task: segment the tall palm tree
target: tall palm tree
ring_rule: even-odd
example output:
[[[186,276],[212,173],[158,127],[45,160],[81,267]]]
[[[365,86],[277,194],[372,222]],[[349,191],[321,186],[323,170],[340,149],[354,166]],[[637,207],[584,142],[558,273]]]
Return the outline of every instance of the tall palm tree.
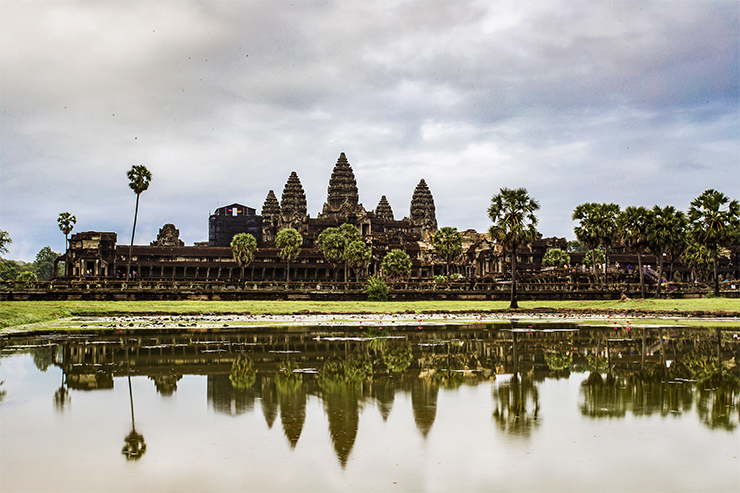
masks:
[[[433,244],[434,252],[445,260],[446,264],[446,275],[450,276],[450,265],[452,261],[459,257],[462,252],[462,242],[463,240],[462,233],[458,232],[456,228],[452,227],[444,227],[433,234]]]
[[[667,206],[662,208],[656,205],[651,212],[652,219],[649,230],[650,232],[650,239],[648,247],[658,260],[658,281],[655,298],[660,298],[661,294],[661,283],[663,272],[664,255],[668,254],[679,242],[685,242],[685,231],[687,223],[686,217],[683,212],[677,210],[672,206]]]
[[[241,268],[241,274],[240,279],[243,283],[245,266],[253,261],[257,247],[257,242],[254,236],[249,233],[238,233],[233,237],[230,245],[232,249],[232,256]]]
[[[530,242],[537,238],[538,233],[535,227],[538,221],[535,213],[540,207],[539,203],[528,195],[526,188],[511,189],[501,188],[499,193],[493,196],[488,211],[489,218],[494,222],[489,231],[490,236],[501,244],[510,255],[512,279],[510,308],[518,308],[516,296],[516,253],[519,246]]]
[[[73,229],[76,222],[76,217],[68,212],[64,212],[59,214],[58,218],[58,222],[59,228],[65,235],[65,250],[69,249],[68,248],[68,235]]]
[[[278,254],[281,258],[285,259],[287,263],[286,274],[286,281],[290,281],[289,276],[290,262],[296,259],[300,252],[300,248],[303,242],[303,238],[298,231],[292,228],[291,228],[281,230],[277,235],[276,240],[276,245],[278,249]]]
[[[338,230],[338,228],[328,227],[319,234],[317,243],[326,261],[331,264],[335,272],[335,281],[338,281],[337,263],[342,260],[347,246],[347,239]]]
[[[649,232],[652,215],[650,211],[645,207],[629,206],[618,217],[618,227],[619,237],[627,248],[637,254],[640,282],[641,298],[645,299],[645,291],[644,274],[642,268],[642,255],[649,246]]]
[[[599,204],[597,222],[598,227],[597,232],[600,242],[604,249],[605,260],[604,275],[604,282],[607,283],[608,271],[608,255],[612,245],[618,236],[618,231],[616,222],[620,212],[619,205],[612,203]]]
[[[579,222],[578,226],[574,227],[574,232],[579,242],[583,244],[587,249],[591,251],[592,259],[591,265],[594,265],[597,283],[600,282],[599,277],[598,268],[596,268],[596,249],[601,243],[601,239],[598,233],[598,221],[596,220],[600,204],[596,203],[584,203],[577,206],[573,211],[572,219]]]
[[[736,200],[732,200],[724,194],[713,189],[708,189],[691,202],[688,214],[688,218],[690,222],[689,233],[692,240],[709,250],[712,259],[714,278],[714,295],[719,297],[719,282],[717,264],[717,258],[720,249],[736,240],[740,231],[740,203]]]
[[[136,200],[135,213],[132,231],[131,241],[127,263],[127,279],[130,279],[131,273],[130,274],[133,247],[138,211],[140,195],[149,188],[152,177],[151,172],[143,165],[133,165],[127,173],[127,177],[129,180],[129,187],[133,190],[136,195]]]

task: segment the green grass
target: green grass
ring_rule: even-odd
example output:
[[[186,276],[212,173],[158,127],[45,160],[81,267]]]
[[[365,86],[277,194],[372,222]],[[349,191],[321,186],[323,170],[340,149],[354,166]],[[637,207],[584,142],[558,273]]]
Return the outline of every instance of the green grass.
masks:
[[[0,329],[55,320],[73,316],[99,317],[116,315],[215,314],[236,314],[273,315],[307,313],[347,314],[352,313],[448,312],[457,313],[476,313],[508,310],[509,301],[430,301],[408,302],[322,302],[300,301],[168,301],[137,302],[117,301],[106,302],[86,301],[30,302],[0,302]],[[519,301],[519,311],[553,311],[583,313],[608,313],[650,315],[719,315],[740,317],[740,299],[714,298],[666,300],[633,300],[625,302],[613,301]]]

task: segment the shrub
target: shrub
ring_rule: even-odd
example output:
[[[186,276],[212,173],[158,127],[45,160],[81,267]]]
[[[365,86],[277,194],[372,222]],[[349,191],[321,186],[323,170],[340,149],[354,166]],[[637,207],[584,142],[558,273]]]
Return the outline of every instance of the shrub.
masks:
[[[443,283],[447,282],[447,277],[443,275],[438,275],[434,276],[434,282],[437,283]]]
[[[453,280],[457,280],[462,278],[462,275],[458,273],[454,273],[450,275],[450,279]]]
[[[365,288],[365,292],[367,296],[368,301],[387,301],[388,299],[389,289],[383,278],[374,275],[369,278]]]

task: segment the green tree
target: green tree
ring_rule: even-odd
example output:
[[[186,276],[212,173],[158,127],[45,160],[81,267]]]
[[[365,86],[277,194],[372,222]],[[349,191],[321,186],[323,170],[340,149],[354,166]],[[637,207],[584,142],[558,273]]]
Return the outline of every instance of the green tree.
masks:
[[[411,260],[408,254],[402,250],[398,249],[393,249],[384,256],[382,263],[382,268],[383,274],[391,278],[399,278],[407,276],[410,274],[412,266]]]
[[[506,251],[510,253],[512,278],[511,289],[511,299],[510,308],[517,308],[516,289],[516,256],[517,250],[522,244],[526,244],[536,239],[538,233],[536,227],[538,221],[535,214],[540,208],[539,203],[528,195],[526,188],[511,189],[501,188],[499,193],[493,196],[488,210],[488,214],[493,223],[489,231],[490,236],[503,246]]]
[[[450,276],[450,264],[460,256],[462,252],[462,244],[463,238],[462,233],[458,232],[456,228],[452,227],[444,227],[433,234],[433,244],[434,252],[446,262],[446,275]]]
[[[7,254],[8,252],[7,245],[11,243],[12,243],[12,239],[7,231],[0,230],[0,254]]]
[[[566,252],[561,249],[557,248],[552,248],[547,250],[543,257],[542,262],[542,267],[555,267],[562,268],[570,266],[570,256]]]
[[[369,278],[365,288],[365,292],[367,295],[367,301],[387,301],[388,299],[389,289],[383,278],[374,275]]]
[[[620,209],[617,204],[585,203],[577,206],[574,211],[572,216],[573,220],[579,221],[579,225],[574,228],[577,239],[587,247],[592,253],[592,260],[595,264],[596,247],[601,246],[604,248],[605,260],[605,283],[608,261],[608,251],[618,234],[617,226],[616,224]],[[600,282],[598,269],[596,269],[597,282]]]
[[[712,256],[710,251],[704,246],[700,245],[693,241],[689,241],[681,257],[682,262],[688,267],[692,269],[694,279],[701,280],[703,281],[712,264]]]
[[[593,266],[597,264],[603,264],[605,261],[605,257],[604,252],[601,245],[594,250],[592,255],[585,255],[582,261],[583,265],[589,268]],[[594,257],[595,259],[595,264],[594,263]]]
[[[286,273],[286,281],[290,280],[289,276],[290,264],[293,261],[297,258],[300,252],[303,239],[299,232],[292,228],[290,228],[281,230],[277,235],[276,240],[276,245],[278,249],[278,253],[279,257],[285,260],[287,264]]]
[[[337,228],[330,227],[322,231],[318,237],[318,245],[326,261],[331,264],[335,272],[335,281],[337,281],[338,273],[336,269],[337,264],[344,258],[345,250],[347,246],[347,239],[339,232]]]
[[[31,271],[24,271],[17,275],[16,280],[22,282],[23,287],[30,287],[31,283],[38,281],[38,279],[35,273]]]
[[[34,269],[39,280],[44,281],[50,280],[54,274],[54,263],[59,254],[55,252],[48,246],[46,246],[37,253],[34,263]]]
[[[698,244],[704,246],[710,253],[712,261],[714,278],[714,295],[719,297],[719,282],[717,260],[720,248],[724,247],[737,240],[740,229],[740,203],[736,200],[732,200],[721,192],[709,188],[691,202],[688,214],[690,225],[689,233],[692,240]]]
[[[140,195],[149,188],[152,177],[151,172],[143,165],[133,165],[127,173],[127,177],[129,180],[129,187],[133,190],[136,195],[136,199],[135,214],[133,223],[132,234],[127,263],[127,279],[130,278],[133,246],[135,235],[135,230],[137,221]]]
[[[344,260],[344,278],[346,282],[348,279],[348,272],[349,262],[347,248],[351,244],[356,241],[362,241],[362,236],[358,228],[352,224],[344,223],[337,228],[338,233],[342,235],[346,239],[345,250],[341,258]]]
[[[652,220],[650,224],[649,233],[650,238],[648,249],[658,258],[658,283],[656,289],[656,298],[660,298],[661,294],[661,283],[663,275],[664,257],[674,250],[681,248],[681,244],[685,242],[687,219],[683,212],[677,210],[671,206],[667,206],[662,208],[656,205],[652,209],[651,214]]]
[[[245,266],[250,264],[254,259],[257,248],[257,242],[254,236],[249,233],[238,233],[233,237],[230,245],[232,249],[232,256],[241,268],[241,273],[240,280],[244,281],[244,276]]]
[[[567,246],[566,251],[569,253],[588,253],[590,250],[578,240],[567,241]]]
[[[573,211],[572,219],[580,223],[574,228],[574,232],[579,242],[587,248],[591,253],[592,258],[591,266],[596,265],[596,249],[601,243],[597,228],[597,219],[599,203],[585,203],[577,206]],[[595,272],[598,283],[600,282],[599,277],[598,268]]]
[[[645,253],[649,246],[649,234],[652,221],[652,213],[647,208],[643,207],[629,206],[620,214],[617,220],[619,236],[626,247],[637,255],[640,280],[641,298],[645,299],[645,290],[644,275],[642,267],[642,254]]]
[[[345,250],[345,254],[346,261],[353,270],[355,270],[356,279],[359,283],[359,275],[361,271],[368,263],[372,255],[372,249],[361,240],[355,240],[348,244]]]
[[[65,236],[65,251],[68,250],[68,236],[73,229],[77,221],[76,217],[68,212],[64,212],[59,214],[58,219],[58,224],[59,228]]]

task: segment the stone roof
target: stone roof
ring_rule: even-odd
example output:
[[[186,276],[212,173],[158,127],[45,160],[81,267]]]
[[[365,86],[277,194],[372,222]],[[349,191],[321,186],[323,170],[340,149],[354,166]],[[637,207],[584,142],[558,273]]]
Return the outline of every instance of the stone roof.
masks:
[[[385,195],[383,195],[380,200],[375,210],[375,217],[386,220],[394,220],[393,212],[389,203]]]
[[[279,216],[281,211],[280,209],[280,205],[273,190],[269,190],[268,194],[263,205],[261,214],[264,218],[266,216],[268,217]]]
[[[425,230],[437,230],[436,211],[433,197],[424,179],[422,177],[413,194],[410,209],[410,219],[413,225],[422,226]]]
[[[281,209],[281,215],[288,220],[295,218],[301,218],[307,215],[307,202],[305,193],[301,183],[295,171],[293,171],[288,180],[283,191],[280,205]]]

